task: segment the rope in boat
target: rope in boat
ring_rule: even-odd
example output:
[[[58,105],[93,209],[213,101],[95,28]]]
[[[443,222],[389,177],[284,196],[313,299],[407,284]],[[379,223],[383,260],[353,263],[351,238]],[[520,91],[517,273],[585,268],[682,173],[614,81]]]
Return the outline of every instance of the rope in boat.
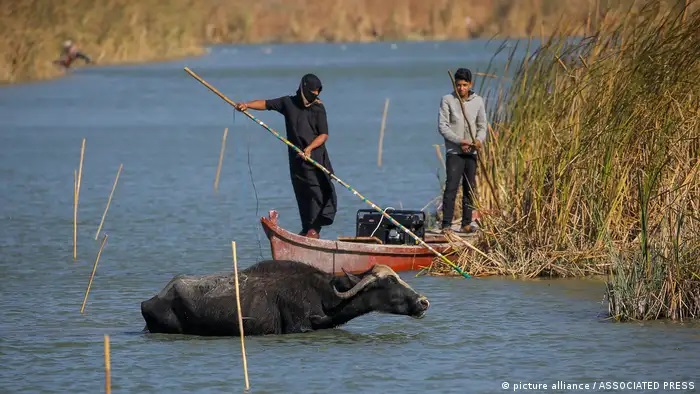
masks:
[[[373,237],[376,232],[379,228],[383,219],[384,219],[384,216],[382,216],[379,221],[377,225],[371,234],[370,237]],[[383,210],[385,212],[390,209],[393,211],[395,211],[396,210],[392,207],[388,207]]]
[[[422,246],[426,248],[442,260],[447,265],[466,278],[472,278],[469,274],[465,272],[415,234],[397,221],[378,206],[369,200],[349,185],[336,176],[323,166],[311,158],[304,156],[306,160],[327,174],[333,179],[350,191],[353,195],[357,196],[363,201],[368,204],[374,209],[388,219],[391,223],[400,228]],[[276,131],[254,116],[247,111],[243,111],[244,114],[274,135],[274,136],[297,152],[303,154],[302,150],[283,137]],[[184,67],[185,71],[229,104],[235,107],[235,103],[187,67]]]

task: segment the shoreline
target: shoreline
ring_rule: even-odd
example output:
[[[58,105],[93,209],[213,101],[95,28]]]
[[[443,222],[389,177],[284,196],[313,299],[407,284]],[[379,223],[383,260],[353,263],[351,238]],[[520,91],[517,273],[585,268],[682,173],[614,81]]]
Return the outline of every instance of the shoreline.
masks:
[[[187,0],[174,0],[167,4],[152,0],[144,0],[138,3],[113,0],[59,0],[49,3],[39,0],[28,0],[21,2],[0,2],[0,49],[7,55],[0,59],[0,85],[52,79],[62,75],[51,62],[59,55],[62,41],[71,40],[97,63],[111,65],[165,61],[203,53],[206,47],[223,44],[256,45],[298,43],[353,43],[439,41],[483,39],[508,39],[528,37],[544,37],[556,33],[568,35],[589,31],[604,18],[609,10],[595,9],[594,0],[590,0],[584,5],[578,0],[563,0],[553,3],[539,1],[534,4],[497,0],[470,0],[456,3],[444,0],[427,3],[416,0],[387,0],[382,3],[360,0],[351,3],[340,0],[314,0],[296,1],[260,0],[253,5],[241,0],[194,3]],[[559,32],[557,27],[562,19],[571,27]],[[615,3],[626,4],[632,0],[615,0]]]
[[[288,42],[278,41],[254,42],[228,43],[207,43],[188,54],[171,56],[158,58],[130,59],[111,61],[100,63],[96,60],[91,65],[79,63],[66,70],[62,70],[55,66],[59,70],[49,76],[30,78],[13,81],[0,80],[0,88],[53,81],[64,77],[73,71],[89,68],[107,67],[132,66],[167,63],[190,58],[199,58],[211,54],[212,48],[219,47],[250,46],[279,46],[295,44],[307,45],[319,44],[336,45],[377,44],[382,43],[391,44],[434,43],[447,43],[477,41],[503,41],[531,39],[536,40],[540,38],[521,36],[495,37],[480,36],[464,39],[456,38],[438,39],[434,38],[383,40],[349,41],[326,41],[322,40],[310,41],[293,41]]]
[[[81,64],[67,69],[60,70],[54,75],[44,77],[40,77],[32,79],[26,79],[15,81],[0,81],[0,89],[4,88],[34,84],[59,80],[67,76],[71,73],[77,70],[106,67],[134,66],[172,62],[189,58],[198,58],[206,55],[210,52],[204,46],[200,53],[195,53],[188,55],[177,56],[144,60],[130,60],[102,63],[94,63],[90,65]]]

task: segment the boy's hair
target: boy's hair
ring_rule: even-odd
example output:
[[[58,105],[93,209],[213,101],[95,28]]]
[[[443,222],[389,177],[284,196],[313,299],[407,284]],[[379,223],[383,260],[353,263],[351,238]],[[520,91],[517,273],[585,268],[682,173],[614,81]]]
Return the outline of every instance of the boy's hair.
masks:
[[[472,74],[470,70],[465,68],[459,68],[455,73],[454,77],[455,81],[462,80],[468,82],[472,82]]]

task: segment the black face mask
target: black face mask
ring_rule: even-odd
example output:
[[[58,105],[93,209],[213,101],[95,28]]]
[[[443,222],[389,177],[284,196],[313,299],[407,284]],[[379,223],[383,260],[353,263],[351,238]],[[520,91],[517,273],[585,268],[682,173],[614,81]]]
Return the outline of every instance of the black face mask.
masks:
[[[306,74],[301,80],[297,94],[300,95],[305,106],[309,106],[314,103],[319,96],[311,91],[318,90],[319,94],[322,90],[322,86],[321,82],[319,78],[313,74]]]
[[[311,103],[313,103],[318,97],[319,96],[312,92],[309,88],[301,86],[301,92],[306,102]]]

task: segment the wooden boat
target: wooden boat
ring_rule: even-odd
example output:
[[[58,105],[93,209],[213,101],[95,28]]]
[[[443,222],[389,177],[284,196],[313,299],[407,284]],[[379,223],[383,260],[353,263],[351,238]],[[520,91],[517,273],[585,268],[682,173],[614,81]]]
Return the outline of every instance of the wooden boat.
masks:
[[[364,271],[376,264],[383,264],[391,267],[395,272],[419,270],[429,266],[436,255],[422,245],[393,245],[383,244],[375,237],[340,237],[336,240],[314,239],[299,235],[284,229],[278,225],[278,213],[272,209],[267,218],[262,216],[261,221],[264,230],[269,240],[273,259],[278,260],[294,260],[307,263],[329,273],[342,273],[342,269],[355,273]],[[430,235],[426,234],[424,241],[438,252],[444,254],[450,246],[443,236],[438,234]]]

